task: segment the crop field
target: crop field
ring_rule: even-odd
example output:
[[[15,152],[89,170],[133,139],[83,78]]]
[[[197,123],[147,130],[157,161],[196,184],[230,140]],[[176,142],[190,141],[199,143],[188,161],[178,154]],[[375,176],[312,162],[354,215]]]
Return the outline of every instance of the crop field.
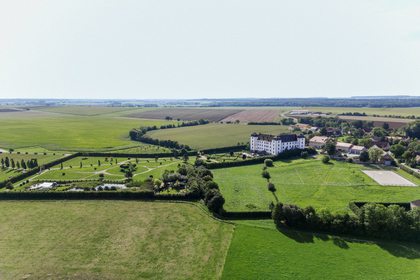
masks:
[[[238,120],[242,123],[255,122],[276,122],[280,120],[281,118],[281,110],[279,109],[247,109],[234,114],[227,117],[222,120],[224,122],[234,122]]]
[[[162,174],[165,170],[176,170],[181,160],[166,158],[154,159],[156,158],[143,158],[139,159],[94,157],[77,157],[63,163],[63,169],[61,169],[61,165],[56,165],[48,170],[44,170],[41,174],[34,175],[30,180],[71,180],[94,179],[99,179],[99,174],[104,174],[104,179],[113,180],[121,180],[125,178],[123,173],[120,169],[120,164],[129,163],[136,164],[136,169],[133,173],[133,180],[143,180],[151,176],[155,178],[160,178]]]
[[[61,114],[65,114],[85,116],[95,116],[114,113],[121,112],[125,112],[134,110],[138,110],[138,108],[128,107],[115,107],[95,106],[84,106],[68,106],[46,107],[35,107],[31,110],[39,111],[57,113]]]
[[[17,165],[17,162],[21,163],[22,159],[23,161],[24,159],[25,163],[29,160],[33,159],[37,159],[39,165],[41,165],[59,158],[63,156],[60,154],[54,155],[52,154],[53,153],[45,155],[41,154],[34,155],[36,154],[19,154],[15,153],[9,154],[8,152],[6,153],[0,153],[0,160],[3,159],[9,158],[9,163],[13,158],[13,160]],[[6,168],[2,169],[0,166],[0,181],[2,181],[14,176],[15,176],[21,173],[22,171],[17,169],[16,165],[14,170],[10,167],[11,168]]]
[[[132,113],[127,115],[129,117],[133,117],[147,119],[165,119],[166,117],[170,117],[175,120],[177,119],[184,120],[193,120],[206,119],[210,121],[215,122],[219,121],[231,115],[241,111],[237,109],[209,109],[179,108],[159,108],[161,109],[148,110],[148,111]]]
[[[158,203],[127,201],[86,201],[14,202],[0,201],[0,237],[0,279],[143,279],[147,278],[160,279],[216,279],[220,277],[233,229],[232,225],[219,222],[209,217],[205,212],[190,204],[180,203]]]
[[[418,279],[420,264],[420,245],[407,243],[367,241],[358,239],[351,239],[319,234],[289,230],[278,231],[274,226],[272,221],[251,221],[247,225],[245,221],[236,226],[234,234],[225,263],[222,279],[402,279],[400,280]]]
[[[388,123],[391,128],[398,128],[403,126],[409,123],[415,121],[411,119],[393,118],[381,117],[361,116],[339,116],[340,119],[349,120],[355,120],[372,121],[374,124],[374,126],[382,126],[385,122]]]
[[[274,125],[255,125],[233,124],[208,124],[198,126],[159,130],[149,132],[146,134],[153,138],[178,141],[179,143],[186,144],[194,148],[199,149],[214,148],[230,146],[234,146],[238,143],[248,143],[250,135],[254,132],[277,134],[288,132],[288,128],[286,126]]]
[[[306,107],[301,109],[307,110],[315,112],[319,112],[337,114],[345,113],[350,112],[366,113],[368,115],[378,115],[383,116],[387,115],[410,116],[414,116],[412,115],[419,116],[420,114],[420,107],[400,108],[367,108],[345,107]]]
[[[38,147],[50,150],[101,150],[114,149],[117,147],[122,147],[139,146],[137,142],[131,141],[128,136],[129,130],[133,128],[142,126],[159,125],[171,123],[167,121],[134,119],[118,117],[102,116],[86,116],[62,115],[50,113],[29,111],[18,113],[2,113],[0,116],[0,147],[5,148],[15,148]]]
[[[275,166],[267,169],[277,190],[275,194],[280,202],[296,204],[305,207],[311,205],[318,209],[326,208],[335,212],[349,211],[347,204],[351,201],[394,202],[406,202],[418,199],[420,195],[420,187],[381,186],[366,175],[360,170],[373,169],[359,165],[335,161],[330,164],[324,164],[319,160],[310,159],[306,160],[297,160],[289,162],[275,162]],[[276,198],[267,189],[267,182],[261,175],[263,164],[220,169],[213,170],[215,180],[219,185],[226,202],[225,209],[232,211],[245,211],[256,210],[267,211],[270,203],[276,202]],[[420,185],[420,180],[406,173],[405,177],[417,185]]]

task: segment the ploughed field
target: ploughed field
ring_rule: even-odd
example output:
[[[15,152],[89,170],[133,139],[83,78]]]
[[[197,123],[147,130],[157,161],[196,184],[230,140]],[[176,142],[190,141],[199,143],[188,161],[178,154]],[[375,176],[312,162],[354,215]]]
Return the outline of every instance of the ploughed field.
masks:
[[[131,129],[143,126],[159,126],[163,124],[174,123],[162,120],[147,120],[106,115],[92,116],[85,116],[35,111],[25,111],[23,112],[4,113],[0,114],[0,147],[5,148],[21,148],[38,147],[50,150],[104,150],[113,150],[117,148],[125,148],[135,146],[139,146],[137,142],[130,141],[128,134]]]
[[[121,201],[56,201],[42,202],[0,201],[0,250],[1,254],[0,265],[0,279],[143,279],[147,278],[160,279],[216,279],[220,277],[233,229],[232,225],[216,221],[194,205],[182,203],[172,203]]]
[[[222,279],[399,279],[403,280],[417,279],[420,271],[420,244],[378,241],[370,241],[332,236],[292,230],[277,230],[271,220],[269,221],[238,221],[225,264]]]
[[[225,209],[229,211],[268,211],[270,202],[276,202],[276,198],[283,203],[296,204],[303,207],[310,205],[318,209],[326,208],[332,211],[349,211],[348,207],[349,201],[392,202],[407,202],[418,199],[420,195],[420,180],[400,170],[395,171],[418,186],[414,187],[381,186],[362,172],[361,170],[374,169],[375,165],[368,167],[350,163],[333,161],[329,164],[323,164],[320,160],[312,159],[304,160],[300,159],[286,162],[280,161],[274,162],[274,166],[267,169],[276,188],[275,197],[267,188],[267,180],[261,177],[263,164],[219,169],[212,170],[215,180],[219,185],[226,202]]]
[[[30,180],[55,180],[59,181],[74,180],[98,180],[100,175],[103,174],[105,180],[121,180],[125,178],[125,173],[121,171],[120,165],[131,163],[136,165],[135,170],[133,173],[133,180],[143,180],[153,176],[153,178],[161,178],[161,176],[165,170],[176,170],[181,162],[181,160],[170,158],[138,158],[138,159],[103,157],[77,157],[63,163],[61,168],[60,164],[31,177]]]
[[[255,125],[233,124],[217,124],[214,123],[210,124],[197,126],[176,128],[151,131],[145,135],[162,140],[171,140],[179,142],[179,143],[188,145],[193,148],[197,149],[220,148],[218,147],[234,146],[240,143],[245,143],[249,142],[250,135],[254,132],[274,134],[286,133],[290,130],[285,126],[277,125]]]

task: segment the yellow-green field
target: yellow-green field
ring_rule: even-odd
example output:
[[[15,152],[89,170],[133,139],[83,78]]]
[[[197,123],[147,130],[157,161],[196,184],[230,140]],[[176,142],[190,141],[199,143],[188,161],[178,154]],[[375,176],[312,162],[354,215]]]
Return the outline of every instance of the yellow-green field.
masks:
[[[51,150],[101,150],[114,149],[117,147],[124,147],[139,146],[137,142],[131,141],[128,136],[130,129],[142,126],[146,126],[167,124],[172,122],[160,120],[148,120],[128,118],[113,116],[79,116],[67,114],[60,114],[43,112],[27,111],[28,112],[8,113],[4,113],[0,114],[0,147],[5,148],[12,148],[39,147]]]
[[[226,254],[233,231],[232,225],[215,221],[199,208],[190,204],[180,203],[170,203],[122,201],[64,201],[34,202],[0,201],[0,254],[0,279],[214,279],[218,279],[221,275]]]
[[[273,134],[279,134],[284,132],[288,132],[288,127],[277,125],[255,125],[233,124],[217,124],[213,123],[211,124],[189,127],[151,131],[147,133],[150,137],[165,140],[173,140],[183,144],[185,144],[197,149],[216,148],[220,147],[233,146],[237,145],[237,143],[245,143],[249,142],[249,137],[253,132],[257,132]]]

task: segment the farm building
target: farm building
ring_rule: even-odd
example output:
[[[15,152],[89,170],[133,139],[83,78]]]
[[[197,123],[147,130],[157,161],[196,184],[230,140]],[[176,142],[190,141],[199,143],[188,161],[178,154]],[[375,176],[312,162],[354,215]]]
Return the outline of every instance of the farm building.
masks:
[[[305,138],[303,135],[289,134],[282,134],[277,136],[265,134],[258,133],[252,133],[250,140],[250,148],[251,152],[263,152],[274,155],[277,155],[285,151],[295,149],[305,149]]]
[[[57,186],[57,183],[55,182],[42,182],[44,183],[39,183],[31,186],[29,189],[30,190],[48,190],[53,188]]]
[[[317,149],[319,149],[323,148],[327,141],[328,141],[329,137],[323,136],[315,136],[309,140],[309,146],[313,147]]]

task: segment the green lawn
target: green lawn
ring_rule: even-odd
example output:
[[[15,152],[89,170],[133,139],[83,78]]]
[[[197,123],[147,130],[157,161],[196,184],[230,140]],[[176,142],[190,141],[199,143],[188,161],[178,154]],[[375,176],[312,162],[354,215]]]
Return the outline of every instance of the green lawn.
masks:
[[[233,229],[232,225],[216,221],[208,216],[205,212],[190,204],[178,203],[160,203],[125,201],[86,201],[14,202],[0,201],[0,253],[0,279],[185,279],[216,279],[220,277]]]
[[[155,158],[151,158],[131,159],[125,158],[85,157],[78,157],[63,163],[63,170],[60,165],[54,166],[48,170],[46,170],[42,173],[31,177],[30,180],[62,180],[99,179],[99,173],[103,173],[105,179],[112,180],[121,180],[125,178],[124,173],[120,171],[120,164],[130,162],[137,165],[137,169],[134,173],[133,178],[135,180],[143,180],[151,176],[155,178],[160,178],[162,174],[165,170],[174,170],[178,168],[178,164],[181,163],[181,160],[166,158],[161,158],[156,161]]]
[[[325,235],[308,233],[290,230],[280,232],[275,229],[272,220],[261,223],[252,221],[250,225],[240,224],[236,226],[224,268],[222,279],[335,279],[417,279],[420,272],[420,245],[392,242],[378,242],[348,239]]]
[[[0,116],[0,147],[7,148],[41,147],[50,150],[90,150],[101,149],[99,150],[114,149],[117,147],[124,147],[139,146],[137,142],[130,141],[128,134],[130,129],[142,126],[168,124],[168,121],[156,120],[148,120],[108,116],[81,116],[28,111],[19,113],[2,113]]]
[[[309,159],[307,160],[296,160],[289,162],[275,162],[275,166],[268,169],[277,190],[276,195],[281,202],[297,204],[304,207],[310,205],[319,209],[327,208],[333,211],[348,211],[348,203],[355,200],[360,201],[387,202],[406,202],[420,198],[420,187],[399,187],[381,186],[360,171],[368,168],[360,165],[334,161],[330,164],[324,164],[319,160]],[[223,195],[226,200],[225,209],[233,211],[268,210],[268,205],[276,199],[267,189],[267,181],[261,177],[263,164],[213,170],[215,180],[219,185]],[[420,180],[408,174],[403,174],[406,178],[419,185]]]
[[[245,143],[249,142],[250,135],[254,132],[277,134],[283,133],[288,131],[287,126],[273,125],[251,125],[237,124],[239,125],[231,124],[211,124],[198,126],[177,128],[152,131],[146,134],[153,138],[178,141],[179,143],[186,144],[194,148],[199,149],[214,148],[230,146],[235,146],[238,142]]]

